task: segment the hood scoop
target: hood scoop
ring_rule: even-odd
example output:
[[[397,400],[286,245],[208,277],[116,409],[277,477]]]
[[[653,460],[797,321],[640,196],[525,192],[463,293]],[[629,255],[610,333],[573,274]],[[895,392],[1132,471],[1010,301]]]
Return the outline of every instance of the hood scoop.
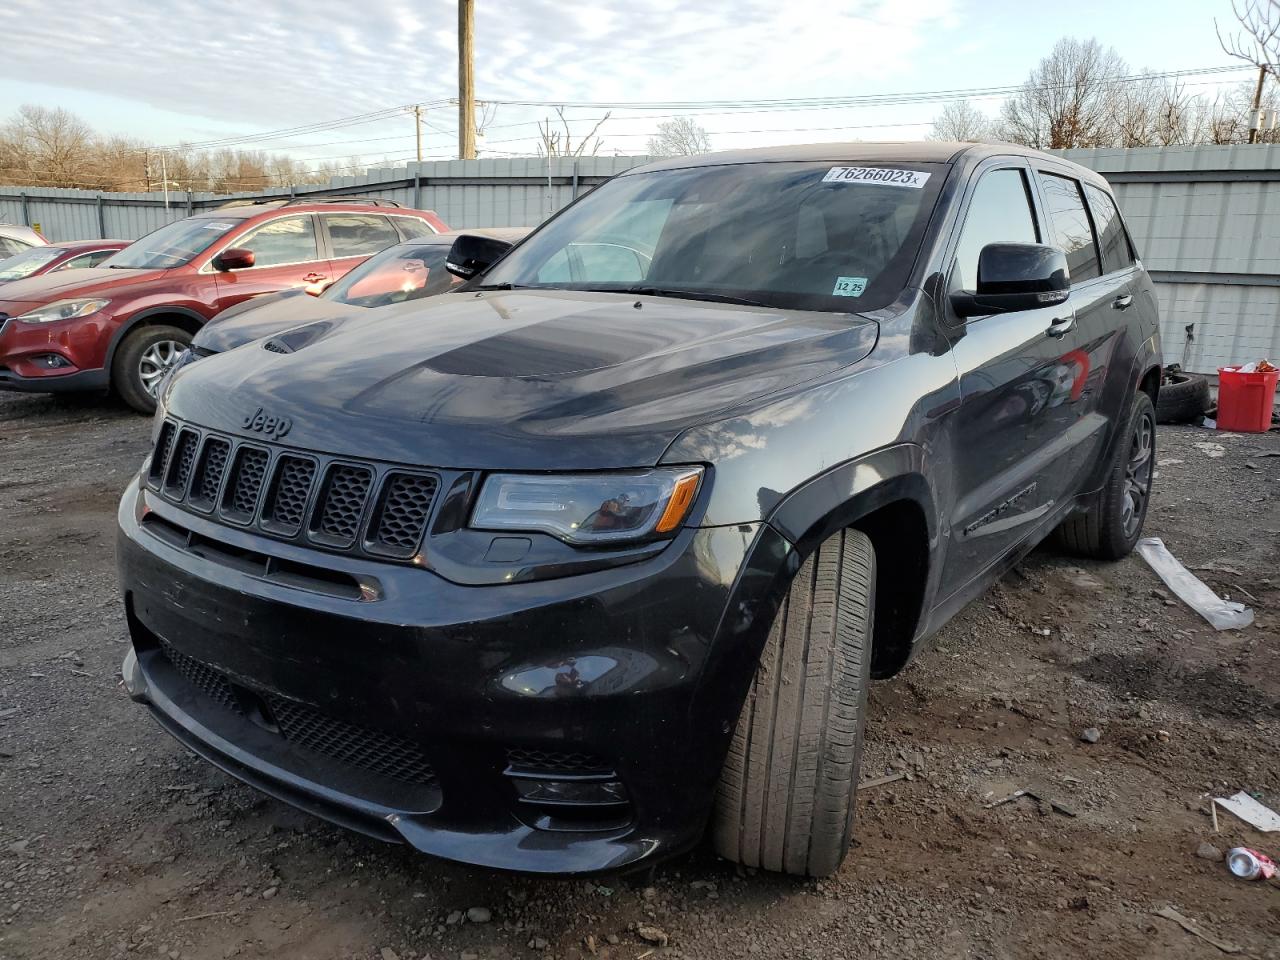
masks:
[[[330,330],[335,324],[331,321],[318,321],[270,337],[262,341],[262,349],[276,354],[291,354],[314,342]]]

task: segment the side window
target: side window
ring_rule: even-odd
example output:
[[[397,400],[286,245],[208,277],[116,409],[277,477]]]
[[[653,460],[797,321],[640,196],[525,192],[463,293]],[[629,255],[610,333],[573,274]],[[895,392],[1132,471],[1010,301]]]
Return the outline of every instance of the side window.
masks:
[[[402,216],[393,216],[389,219],[398,229],[402,238],[407,240],[433,236],[435,232],[427,222],[416,217]]]
[[[1066,177],[1040,172],[1040,177],[1052,230],[1053,242],[1063,250],[1066,256],[1070,278],[1073,284],[1099,276],[1101,272],[1092,230],[1078,181]]]
[[[986,173],[979,182],[970,201],[957,247],[951,282],[952,289],[976,291],[978,259],[982,248],[990,243],[1007,242],[1037,243],[1040,239],[1023,171],[1019,169],[1001,169]]]
[[[232,246],[251,250],[255,255],[255,267],[262,267],[314,261],[319,259],[313,218],[310,214],[270,221],[232,242]]]
[[[1132,253],[1122,219],[1111,196],[1097,187],[1085,184],[1085,192],[1093,218],[1101,254],[1103,273],[1109,273],[1126,269],[1134,263]]]
[[[93,260],[94,254],[90,253],[75,257],[69,260],[57,267],[51,272],[57,272],[72,269],[86,268],[94,265]]]
[[[371,255],[401,241],[400,237],[386,217],[375,215],[351,214],[335,214],[324,214],[330,235],[333,258],[341,258]]]
[[[54,272],[71,269],[88,268],[96,266],[117,251],[111,250],[92,252],[75,257],[56,268]]]
[[[0,237],[0,258],[4,258],[15,255],[20,252],[27,249],[27,245],[13,239],[4,237]]]

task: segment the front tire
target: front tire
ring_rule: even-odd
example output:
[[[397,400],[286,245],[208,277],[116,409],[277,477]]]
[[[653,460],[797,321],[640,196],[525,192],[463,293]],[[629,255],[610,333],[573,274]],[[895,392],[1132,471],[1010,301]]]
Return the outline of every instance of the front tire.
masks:
[[[1118,560],[1130,554],[1140,537],[1150,501],[1155,459],[1156,415],[1151,399],[1145,392],[1138,392],[1134,398],[1113,452],[1105,484],[1085,509],[1067,518],[1056,531],[1060,544],[1074,553],[1103,560]]]
[[[711,833],[716,852],[732,862],[795,875],[821,877],[835,873],[850,846],[870,673],[876,559],[869,537],[857,530],[845,530],[829,538],[803,563],[775,619],[733,737],[721,775]]]
[[[124,401],[133,409],[145,415],[155,412],[159,387],[168,371],[178,360],[191,341],[191,335],[179,328],[168,326],[144,326],[128,334],[116,352],[112,366],[112,385]]]

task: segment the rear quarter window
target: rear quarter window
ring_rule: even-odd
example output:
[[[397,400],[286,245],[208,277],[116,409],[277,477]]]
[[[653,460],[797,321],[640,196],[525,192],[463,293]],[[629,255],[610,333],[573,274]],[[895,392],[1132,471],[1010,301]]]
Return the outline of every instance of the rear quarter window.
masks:
[[[1107,192],[1087,183],[1084,188],[1093,218],[1102,260],[1102,270],[1106,274],[1126,269],[1134,263],[1134,256],[1124,225],[1113,198]]]

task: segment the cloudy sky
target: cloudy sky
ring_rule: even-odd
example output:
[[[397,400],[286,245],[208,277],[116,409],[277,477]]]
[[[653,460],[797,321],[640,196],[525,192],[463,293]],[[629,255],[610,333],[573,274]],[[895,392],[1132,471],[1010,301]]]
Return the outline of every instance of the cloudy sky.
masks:
[[[719,148],[772,143],[922,137],[941,104],[923,103],[842,108],[735,111],[668,106],[644,111],[622,104],[844,96],[1001,86],[1019,82],[1060,36],[1094,37],[1117,48],[1134,69],[1174,70],[1228,65],[1214,35],[1213,17],[1231,19],[1229,0],[1084,0],[1047,6],[1020,0],[866,0],[845,3],[747,0],[607,0],[595,3],[552,0],[477,0],[475,85],[480,99],[617,105],[601,130],[604,153],[640,153],[657,123],[674,113],[693,113]],[[456,94],[456,8],[453,0],[266,0],[253,5],[202,0],[4,0],[0,7],[5,67],[0,82],[0,120],[24,103],[66,107],[105,132],[133,135],[160,144],[221,140],[240,146],[280,151],[308,160],[359,158],[366,163],[409,160],[414,152],[413,120],[403,111],[304,134],[266,136],[282,129],[325,124],[407,104],[448,100]],[[493,110],[482,148],[489,155],[532,153],[545,105],[499,104]],[[431,159],[456,155],[457,108],[444,104],[426,111],[425,154]],[[589,105],[568,109],[575,135],[588,130],[605,109]],[[1188,77],[1191,92],[1212,92],[1247,75]],[[1000,100],[992,96],[974,103],[994,113]]]

